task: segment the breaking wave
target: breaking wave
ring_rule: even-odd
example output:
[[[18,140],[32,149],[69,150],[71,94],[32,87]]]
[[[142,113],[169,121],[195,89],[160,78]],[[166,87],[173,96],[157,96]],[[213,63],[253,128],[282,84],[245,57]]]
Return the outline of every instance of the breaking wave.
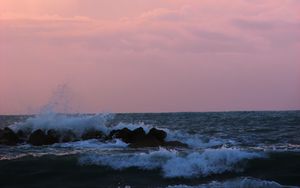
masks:
[[[110,130],[104,125],[115,116],[112,114],[106,114],[86,115],[82,115],[74,116],[62,114],[52,113],[48,113],[46,114],[42,114],[32,117],[28,118],[25,122],[16,123],[10,126],[14,131],[23,130],[27,130],[34,131],[38,129],[46,130],[53,129],[60,131],[66,131],[70,130],[79,135],[81,135],[85,130],[92,129],[101,131],[106,133]]]
[[[125,148],[129,145],[128,144],[119,139],[116,139],[112,141],[108,142],[101,142],[95,139],[90,139],[92,140],[87,140],[74,142],[70,142],[64,143],[54,144],[54,146],[57,146],[63,148],[68,148],[85,149],[90,148],[94,149],[109,148]]]
[[[36,116],[28,118],[25,122],[20,122],[10,125],[9,127],[16,132],[19,130],[28,131],[32,132],[38,129],[46,130],[54,129],[61,132],[67,131],[71,131],[79,137],[87,130],[97,130],[101,131],[107,135],[112,130],[127,128],[131,130],[141,127],[145,130],[146,134],[154,126],[141,123],[136,124],[119,122],[118,124],[114,125],[110,125],[110,121],[114,119],[114,114],[106,114],[84,115],[70,115],[54,113],[46,113],[44,114],[40,114]],[[172,130],[165,128],[157,128],[164,130],[167,134],[167,141],[173,140],[177,140],[187,144],[192,148],[201,148],[220,147],[224,145],[234,145],[234,141],[214,138],[207,138],[202,135],[196,134],[192,135],[185,132],[181,130]],[[87,142],[83,142],[82,144],[76,143],[78,145],[83,145]]]
[[[82,165],[93,165],[110,166],[111,168],[119,170],[133,167],[146,170],[161,169],[164,176],[169,178],[178,177],[190,178],[195,177],[203,177],[214,174],[221,174],[227,172],[238,172],[243,171],[243,167],[242,163],[246,160],[262,157],[265,157],[261,154],[243,151],[242,150],[225,148],[217,149],[207,149],[202,152],[194,152],[186,154],[173,150],[168,150],[161,148],[157,151],[154,151],[138,153],[132,153],[109,155],[88,154],[79,158],[79,163]]]
[[[97,187],[98,185],[118,187],[118,186],[131,185],[136,188],[146,184],[150,187],[187,188],[200,188],[205,187],[212,188],[231,187],[235,188],[274,187],[288,187],[283,185],[299,185],[299,155],[300,141],[298,136],[299,132],[299,112],[292,113],[282,112],[278,115],[273,113],[261,114],[260,112],[244,113],[149,114],[84,114],[72,115],[53,113],[48,111],[39,115],[21,118],[17,117],[3,117],[5,127],[14,121],[20,121],[9,126],[15,131],[22,130],[28,135],[26,131],[34,131],[38,129],[47,130],[54,129],[58,131],[71,131],[79,137],[85,132],[92,130],[98,130],[107,135],[113,130],[125,128],[132,130],[141,127],[147,132],[154,127],[164,130],[167,134],[166,141],[176,140],[188,144],[189,148],[177,148],[173,150],[162,148],[131,148],[125,143],[118,139],[92,139],[41,146],[34,146],[27,144],[21,144],[14,146],[0,145],[0,151],[1,181],[9,185],[14,183],[18,184],[27,184],[26,180],[31,178],[32,186],[43,176],[48,178],[43,180],[41,186],[47,185],[54,187],[53,180],[61,176],[66,184],[59,183],[60,186],[66,187],[73,185],[75,181],[86,187]],[[144,178],[137,178],[142,172]]]
[[[235,179],[222,182],[218,181],[214,181],[210,183],[206,184],[199,185],[195,186],[183,185],[179,185],[169,186],[166,188],[297,188],[293,186],[284,186],[278,183],[273,181],[269,181],[252,178],[244,177],[246,178],[237,178]]]

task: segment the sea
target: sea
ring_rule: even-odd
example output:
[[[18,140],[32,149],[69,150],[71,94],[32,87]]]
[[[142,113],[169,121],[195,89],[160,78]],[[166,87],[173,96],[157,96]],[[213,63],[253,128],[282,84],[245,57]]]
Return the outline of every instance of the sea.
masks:
[[[211,112],[189,113],[140,113],[118,114],[105,113],[97,114],[75,114],[45,113],[36,115],[0,116],[0,128],[8,126],[15,131],[28,126],[33,129],[51,129],[62,130],[67,129],[79,133],[89,126],[108,133],[112,130],[126,127],[132,130],[141,126],[147,133],[153,126],[167,132],[167,140],[177,140],[187,144],[189,148],[129,148],[127,144],[117,139],[109,141],[102,141],[94,139],[82,141],[55,144],[46,146],[32,146],[28,144],[22,144],[15,146],[8,146],[0,145],[0,188],[29,187],[53,188],[62,187],[82,187],[143,188],[263,188],[300,187],[300,111],[247,111],[243,112]]]

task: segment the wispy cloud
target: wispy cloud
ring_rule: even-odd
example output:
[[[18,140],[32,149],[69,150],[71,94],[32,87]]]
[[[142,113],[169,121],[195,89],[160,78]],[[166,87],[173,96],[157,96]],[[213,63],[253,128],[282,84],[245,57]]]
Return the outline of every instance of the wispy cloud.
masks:
[[[10,2],[5,10],[1,5],[0,24],[0,88],[6,92],[1,94],[2,100],[13,100],[14,93],[24,93],[24,102],[29,101],[33,88],[45,88],[44,92],[36,92],[40,99],[35,104],[41,104],[51,90],[58,84],[67,82],[79,90],[80,99],[89,101],[84,106],[94,112],[99,108],[90,100],[100,100],[99,105],[118,111],[155,111],[155,104],[160,105],[162,110],[203,110],[220,106],[236,109],[251,107],[258,109],[267,108],[298,108],[300,88],[295,83],[299,81],[300,69],[299,60],[300,34],[299,0],[276,1],[270,0],[261,1],[255,0],[212,0],[136,1],[128,1],[121,12],[102,12],[91,6],[96,5],[101,8],[115,5],[111,0],[102,5],[99,1],[88,0],[86,4],[69,0],[48,2],[47,6],[32,0],[31,8],[27,12]],[[14,107],[9,107],[0,100],[0,107],[5,106],[0,112],[9,108],[12,112]],[[231,102],[236,100],[241,102],[235,106]],[[168,99],[177,106],[170,107]],[[20,87],[22,81],[26,82],[26,87]],[[284,75],[284,79],[280,80],[277,75]],[[88,84],[96,80],[98,84]],[[131,104],[123,101],[135,101]],[[83,92],[88,89],[94,92]],[[114,7],[110,10],[120,10]],[[155,90],[155,95],[149,87]],[[146,98],[140,97],[141,93]],[[138,89],[140,93],[134,93]]]

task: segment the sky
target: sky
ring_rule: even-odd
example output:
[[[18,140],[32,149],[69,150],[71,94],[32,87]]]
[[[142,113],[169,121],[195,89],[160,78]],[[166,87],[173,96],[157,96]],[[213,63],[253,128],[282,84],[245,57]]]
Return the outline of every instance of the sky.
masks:
[[[42,107],[54,98],[64,87],[64,102],[68,103],[68,112],[155,112],[212,111],[267,110],[300,110],[300,0],[145,0],[0,0],[0,114],[19,114],[38,113]]]

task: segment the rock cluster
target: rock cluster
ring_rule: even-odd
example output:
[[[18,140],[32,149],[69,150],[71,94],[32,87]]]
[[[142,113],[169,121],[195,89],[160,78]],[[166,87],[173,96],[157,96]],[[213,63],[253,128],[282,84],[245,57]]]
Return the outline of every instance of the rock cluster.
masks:
[[[124,128],[120,130],[112,130],[109,136],[111,138],[118,138],[125,142],[129,144],[129,147],[135,148],[146,147],[157,147],[161,146],[170,147],[187,147],[187,145],[178,141],[165,141],[167,134],[165,131],[154,128],[151,129],[147,135],[144,130],[144,129],[140,127],[132,131],[131,132],[128,128]]]
[[[161,146],[168,147],[187,147],[187,145],[178,141],[166,141],[167,134],[165,131],[154,128],[151,129],[147,134],[142,127],[132,130],[125,128],[116,130],[112,130],[107,136],[102,132],[98,130],[87,130],[79,137],[71,131],[60,132],[53,129],[47,130],[47,131],[39,129],[32,132],[31,131],[27,132],[20,130],[16,133],[12,130],[7,127],[0,130],[0,145],[16,145],[20,143],[27,143],[35,146],[50,145],[56,143],[70,142],[75,141],[92,139],[111,140],[117,138],[130,145],[128,146],[133,148],[150,147],[157,147]]]
[[[9,145],[15,145],[20,142],[19,138],[11,129],[6,127],[2,130],[1,128],[0,131],[0,144]]]

